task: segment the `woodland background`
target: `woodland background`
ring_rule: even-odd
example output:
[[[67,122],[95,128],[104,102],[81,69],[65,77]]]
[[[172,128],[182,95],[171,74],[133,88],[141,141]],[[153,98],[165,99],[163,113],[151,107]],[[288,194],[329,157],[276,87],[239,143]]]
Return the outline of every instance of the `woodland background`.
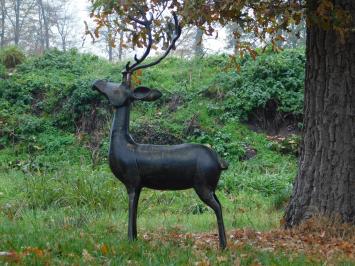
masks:
[[[223,206],[229,244],[228,250],[222,253],[216,251],[215,216],[197,197],[192,191],[170,192],[143,191],[139,205],[138,224],[139,240],[131,244],[126,239],[127,198],[125,188],[114,179],[107,165],[108,138],[112,112],[106,100],[90,89],[93,79],[107,79],[120,82],[120,73],[133,50],[126,42],[124,34],[118,35],[116,47],[111,47],[110,28],[102,29],[99,46],[106,59],[93,54],[78,52],[83,40],[71,31],[76,24],[73,14],[67,8],[68,2],[13,0],[1,0],[0,36],[0,262],[31,264],[107,264],[160,265],[165,264],[220,265],[286,265],[354,263],[354,228],[344,225],[334,227],[334,222],[316,218],[293,230],[282,230],[284,210],[291,194],[293,181],[296,174],[303,114],[305,52],[304,43],[305,27],[303,23],[294,28],[300,38],[290,34],[280,45],[284,50],[277,53],[268,48],[262,52],[251,36],[244,37],[253,44],[258,56],[245,55],[235,64],[230,56],[237,52],[234,48],[240,40],[230,33],[220,49],[226,52],[216,55],[206,49],[206,39],[201,31],[192,27],[187,29],[176,51],[156,67],[144,70],[135,76],[135,83],[161,89],[164,96],[155,103],[134,103],[130,129],[134,139],[141,143],[172,144],[187,142],[203,143],[212,147],[231,164],[229,170],[223,173],[217,192]],[[226,32],[233,32],[234,24],[227,26]]]

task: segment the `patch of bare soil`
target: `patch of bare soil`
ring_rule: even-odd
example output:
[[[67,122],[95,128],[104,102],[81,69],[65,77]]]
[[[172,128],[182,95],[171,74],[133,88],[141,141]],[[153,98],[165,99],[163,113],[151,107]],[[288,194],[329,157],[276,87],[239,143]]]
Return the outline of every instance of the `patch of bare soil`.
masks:
[[[287,137],[291,135],[299,135],[300,133],[299,123],[302,122],[302,115],[296,116],[289,113],[281,113],[277,111],[278,106],[276,102],[270,100],[265,106],[264,108],[259,108],[252,111],[248,117],[247,126],[252,130],[259,133],[266,133],[267,135],[274,136]]]
[[[150,143],[158,145],[170,145],[179,144],[183,143],[183,140],[177,136],[173,134],[160,129],[159,126],[153,124],[143,123],[145,124],[141,124],[139,127],[133,128],[131,130],[132,136],[136,142],[141,143]]]

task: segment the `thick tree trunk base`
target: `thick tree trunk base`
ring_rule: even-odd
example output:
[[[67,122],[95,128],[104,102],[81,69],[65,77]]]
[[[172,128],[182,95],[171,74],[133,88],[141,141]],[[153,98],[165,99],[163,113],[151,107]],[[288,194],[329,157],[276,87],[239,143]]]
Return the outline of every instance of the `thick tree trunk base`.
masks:
[[[285,214],[286,227],[291,227],[312,216],[317,214],[329,216],[339,216],[343,222],[355,223],[355,31],[351,32],[345,42],[341,42],[338,34],[331,30],[325,31],[313,25],[308,28],[306,78],[305,82],[304,133],[299,164],[299,170],[294,184],[293,193]],[[355,3],[351,0],[340,0],[332,2],[342,3],[344,9],[350,11],[355,21]]]

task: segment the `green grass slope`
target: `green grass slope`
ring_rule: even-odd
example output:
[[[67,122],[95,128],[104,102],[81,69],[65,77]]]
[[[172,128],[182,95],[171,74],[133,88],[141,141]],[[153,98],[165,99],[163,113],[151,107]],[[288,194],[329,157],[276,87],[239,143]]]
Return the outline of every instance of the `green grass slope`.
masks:
[[[115,180],[107,165],[108,136],[112,112],[107,101],[90,89],[93,79],[108,79],[119,82],[122,64],[110,64],[92,55],[82,55],[73,50],[66,53],[53,50],[40,57],[30,57],[8,78],[0,81],[0,251],[14,251],[13,255],[5,256],[3,260],[28,264],[92,264],[177,265],[194,264],[207,258],[212,263],[228,265],[237,261],[247,265],[257,262],[274,265],[303,264],[308,258],[256,250],[252,247],[245,247],[241,250],[227,250],[223,259],[213,247],[202,251],[193,247],[193,243],[181,244],[174,240],[152,239],[147,236],[148,232],[159,234],[195,233],[216,231],[216,223],[214,215],[198,198],[193,191],[173,192],[143,191],[139,204],[138,224],[139,240],[131,245],[126,239],[127,215],[127,196],[123,185]],[[217,193],[222,203],[227,230],[238,228],[250,228],[262,231],[279,227],[284,205],[290,194],[292,180],[296,173],[296,156],[278,152],[264,134],[254,133],[243,123],[253,111],[264,107],[271,100],[278,103],[277,113],[299,115],[302,102],[303,50],[292,50],[277,54],[264,54],[256,60],[244,59],[240,73],[228,67],[229,58],[221,56],[189,61],[175,58],[169,58],[156,67],[143,71],[142,75],[136,77],[137,83],[163,90],[163,97],[155,103],[134,103],[130,126],[134,136],[142,142],[171,143],[186,141],[206,144],[211,146],[230,163],[229,169],[222,174]],[[251,151],[256,155],[252,157],[247,154]]]

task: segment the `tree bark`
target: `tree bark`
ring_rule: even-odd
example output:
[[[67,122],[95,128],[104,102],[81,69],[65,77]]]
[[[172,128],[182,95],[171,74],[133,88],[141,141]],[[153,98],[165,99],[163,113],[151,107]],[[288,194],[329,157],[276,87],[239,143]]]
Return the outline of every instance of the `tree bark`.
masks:
[[[42,14],[41,8],[38,4],[38,14],[39,30],[39,36],[41,48],[40,46],[40,51],[42,54],[45,49],[44,46],[45,48],[44,37],[43,31]]]
[[[202,30],[199,28],[196,29],[196,34],[195,36],[193,48],[194,48],[194,55],[198,57],[202,57],[203,55],[203,30]]]
[[[108,26],[107,29],[107,37],[108,53],[108,58],[109,62],[112,62],[113,60],[113,49],[112,44],[113,42],[112,37],[113,39],[112,32],[112,28]]]
[[[113,49],[111,45],[109,43],[108,48],[108,58],[109,62],[112,62],[113,60]]]
[[[5,0],[0,0],[1,10],[1,24],[0,41],[0,47],[3,47],[5,44],[5,21],[6,13]]]
[[[124,33],[121,29],[120,34],[119,42],[118,57],[119,61],[122,61],[123,51],[123,45],[124,37]]]
[[[307,56],[305,87],[304,120],[304,130],[298,174],[294,184],[293,193],[285,214],[286,227],[291,227],[314,215],[319,214],[334,217],[340,217],[344,222],[355,223],[355,32],[351,31],[345,42],[340,41],[340,35],[331,30],[324,30],[312,23],[307,28],[306,58]],[[338,5],[350,12],[355,22],[355,4],[353,0],[333,0],[333,5]],[[308,1],[314,8],[316,1]]]
[[[49,29],[48,16],[48,12],[46,12],[46,9],[44,5],[42,0],[38,0],[38,4],[41,10],[42,17],[44,30],[44,34],[45,48],[48,49],[49,49]]]
[[[14,37],[14,41],[15,45],[17,45],[19,44],[20,36],[20,14],[21,0],[16,0],[15,3],[15,22]]]

